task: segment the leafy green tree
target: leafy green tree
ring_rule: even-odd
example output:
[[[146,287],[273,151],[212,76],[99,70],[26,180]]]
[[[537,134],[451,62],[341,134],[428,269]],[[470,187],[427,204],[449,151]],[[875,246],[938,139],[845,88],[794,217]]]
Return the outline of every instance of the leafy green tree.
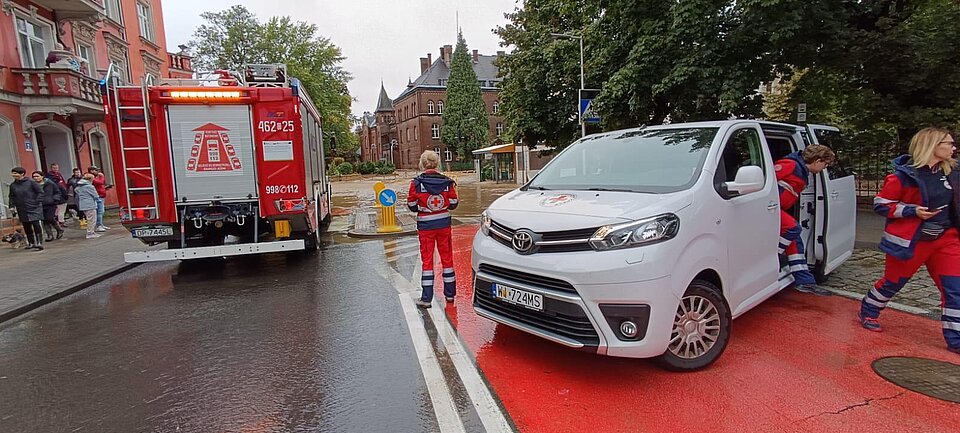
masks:
[[[352,156],[358,147],[359,139],[352,131],[353,119],[350,108],[352,100],[346,85],[352,76],[340,66],[344,59],[341,50],[328,39],[318,35],[316,25],[300,21],[294,21],[289,17],[272,17],[263,24],[243,6],[235,6],[220,12],[206,12],[201,15],[207,22],[198,28],[190,45],[194,49],[195,63],[199,69],[223,69],[238,70],[246,63],[283,63],[287,65],[289,75],[298,78],[317,107],[323,119],[324,142],[327,155],[331,154]],[[336,149],[331,149],[331,137],[336,144]]]
[[[449,148],[456,149],[458,155],[469,155],[471,151],[485,146],[488,142],[488,124],[485,105],[482,99],[480,87],[465,40],[461,31],[458,35],[457,44],[452,57],[452,62],[449,80],[447,86],[447,95],[442,117],[441,141]]]
[[[504,108],[514,133],[524,137],[527,142],[544,140],[561,146],[575,136],[579,59],[576,42],[553,40],[549,33],[568,33],[584,37],[586,86],[603,89],[594,102],[603,119],[603,128],[618,128],[655,123],[760,115],[762,101],[756,90],[761,82],[772,80],[784,65],[805,66],[817,58],[817,49],[836,31],[840,7],[835,0],[689,0],[669,2],[655,0],[529,0],[520,11],[507,15],[511,23],[496,30],[505,44],[517,48],[501,62]]]

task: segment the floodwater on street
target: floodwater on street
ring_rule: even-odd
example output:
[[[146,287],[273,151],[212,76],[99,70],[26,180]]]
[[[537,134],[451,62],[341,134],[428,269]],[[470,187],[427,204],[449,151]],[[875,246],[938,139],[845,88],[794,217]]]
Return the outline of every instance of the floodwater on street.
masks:
[[[437,423],[397,297],[397,291],[375,272],[361,272],[378,256],[383,260],[381,243],[329,244],[317,254],[270,254],[218,260],[143,265],[0,326],[0,432],[108,431],[127,432],[222,431],[284,432],[289,431],[438,431]]]

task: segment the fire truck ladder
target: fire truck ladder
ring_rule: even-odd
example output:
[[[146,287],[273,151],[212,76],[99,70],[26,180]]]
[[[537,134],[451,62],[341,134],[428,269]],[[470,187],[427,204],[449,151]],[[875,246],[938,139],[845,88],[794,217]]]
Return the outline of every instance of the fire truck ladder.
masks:
[[[148,81],[152,81],[149,76],[145,77],[141,86],[120,86],[114,64],[111,63],[107,73],[107,83],[112,83],[112,90],[115,114],[117,121],[119,143],[122,162],[125,174],[127,206],[125,214],[128,219],[133,219],[135,215],[142,215],[141,211],[146,213],[147,219],[158,219],[158,199],[150,122],[149,98],[147,89]],[[127,106],[121,105],[119,95],[121,89],[137,89],[140,88],[142,105],[133,105]],[[138,111],[142,113],[143,126],[125,126],[122,112]],[[133,155],[139,152],[148,152],[148,164],[143,167],[128,167],[128,155]],[[147,206],[133,207],[132,194],[142,194],[151,193],[153,201]],[[145,143],[129,143],[125,136],[124,131],[144,131],[146,139]],[[148,186],[131,187],[130,174],[144,179],[148,182]],[[131,158],[132,159],[142,160],[142,158]]]

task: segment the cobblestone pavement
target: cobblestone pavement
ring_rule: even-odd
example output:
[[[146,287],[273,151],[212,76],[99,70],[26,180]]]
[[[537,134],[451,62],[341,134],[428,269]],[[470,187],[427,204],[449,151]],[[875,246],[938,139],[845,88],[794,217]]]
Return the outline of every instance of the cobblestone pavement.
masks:
[[[860,300],[865,293],[871,289],[876,281],[882,277],[884,268],[885,254],[877,250],[855,249],[852,257],[831,274],[828,279],[823,285],[831,289],[838,294]],[[939,291],[930,277],[925,267],[921,267],[915,276],[892,300],[887,306],[936,319],[938,320],[941,312]]]

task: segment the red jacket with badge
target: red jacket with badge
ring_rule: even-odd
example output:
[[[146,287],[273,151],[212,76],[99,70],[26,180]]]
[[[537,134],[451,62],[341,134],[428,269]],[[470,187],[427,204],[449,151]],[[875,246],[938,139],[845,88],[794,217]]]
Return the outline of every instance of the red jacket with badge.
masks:
[[[806,188],[809,171],[799,152],[794,152],[775,162],[775,171],[780,194],[780,209],[786,211],[795,205],[799,198],[800,193]]]
[[[893,160],[894,172],[887,176],[881,189],[874,199],[874,208],[875,212],[886,217],[886,222],[879,249],[901,260],[908,260],[913,257],[916,246],[921,233],[923,220],[918,217],[916,211],[919,206],[928,207],[928,196],[921,186],[916,168],[910,166],[912,162],[909,155],[903,155]],[[953,192],[953,204],[951,212],[960,208],[960,170],[953,170],[947,177],[949,187]],[[960,215],[952,214],[951,219],[954,226],[958,226]]]
[[[451,223],[451,217],[449,211],[455,209],[459,204],[454,181],[435,170],[427,170],[412,180],[408,194],[407,205],[410,210],[418,213],[417,220],[418,230],[434,230],[449,227]]]

